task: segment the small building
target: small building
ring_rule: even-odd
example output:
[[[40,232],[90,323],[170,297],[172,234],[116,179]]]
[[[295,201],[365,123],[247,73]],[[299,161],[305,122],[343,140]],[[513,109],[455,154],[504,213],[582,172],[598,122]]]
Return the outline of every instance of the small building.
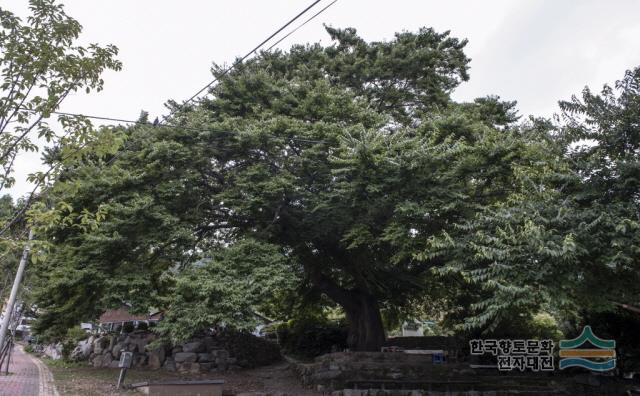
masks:
[[[434,321],[426,320],[410,320],[403,323],[401,327],[401,336],[406,337],[419,337],[433,334],[431,330],[437,325]]]
[[[140,323],[146,323],[146,325],[156,324],[158,322],[162,319],[162,312],[157,311],[144,315],[134,315],[130,313],[128,307],[121,307],[123,308],[109,310],[105,311],[100,317],[98,321],[98,326],[100,330],[110,332],[119,331],[121,332],[126,324],[130,324],[137,329]]]

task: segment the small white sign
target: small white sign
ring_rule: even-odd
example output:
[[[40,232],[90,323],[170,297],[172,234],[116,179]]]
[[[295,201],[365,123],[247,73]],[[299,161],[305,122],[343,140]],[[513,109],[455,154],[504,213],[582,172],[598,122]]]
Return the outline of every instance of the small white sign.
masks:
[[[121,355],[118,366],[120,368],[131,368],[132,361],[132,357],[133,353],[131,352],[122,352]]]

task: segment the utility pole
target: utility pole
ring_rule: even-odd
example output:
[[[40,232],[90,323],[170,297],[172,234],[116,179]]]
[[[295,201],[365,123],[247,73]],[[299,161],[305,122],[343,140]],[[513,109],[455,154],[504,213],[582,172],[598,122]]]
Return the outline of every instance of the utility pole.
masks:
[[[5,343],[7,333],[14,307],[19,287],[26,265],[30,248],[30,242],[33,238],[33,232],[31,229],[29,232],[28,240],[25,244],[20,262],[16,274],[11,292],[10,297],[5,310],[5,314],[0,329],[0,351]]]

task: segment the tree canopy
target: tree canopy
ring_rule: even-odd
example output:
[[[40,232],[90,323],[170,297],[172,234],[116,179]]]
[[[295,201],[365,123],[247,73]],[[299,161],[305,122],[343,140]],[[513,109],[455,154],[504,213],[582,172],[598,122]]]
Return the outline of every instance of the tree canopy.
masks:
[[[429,29],[400,33],[388,42],[366,42],[352,29],[326,28],[334,44],[295,46],[288,52],[264,52],[226,74],[214,66],[219,81],[206,99],[185,108],[174,103],[174,115],[168,125],[139,125],[123,130],[128,144],[113,158],[84,157],[82,165],[65,168],[57,183],[68,187],[52,190],[50,200],[92,212],[103,211],[105,219],[88,229],[77,222],[53,227],[47,233],[53,244],[42,272],[39,305],[44,311],[38,328],[52,331],[98,314],[102,309],[126,303],[143,310],[152,305],[168,312],[162,330],[175,339],[215,323],[246,328],[256,313],[278,315],[283,299],[326,296],[343,309],[350,326],[349,344],[355,350],[378,350],[385,337],[381,312],[408,309],[419,299],[444,300],[450,306],[461,293],[472,296],[469,326],[481,326],[500,319],[500,314],[514,308],[530,313],[551,302],[558,305],[582,303],[579,293],[602,273],[614,279],[633,270],[636,207],[629,202],[633,180],[630,150],[615,172],[601,174],[613,151],[633,143],[623,138],[637,114],[637,80],[620,84],[621,98],[599,99],[586,91],[584,99],[562,104],[567,122],[560,128],[545,120],[519,122],[514,103],[490,96],[467,103],[454,103],[449,95],[458,84],[468,79],[465,41]],[[613,145],[608,149],[574,148],[590,132]],[[610,122],[602,108],[628,118],[628,124]],[[634,301],[638,287],[629,283],[630,291],[615,298]],[[615,243],[627,244],[621,256]],[[601,202],[609,192],[618,198]],[[625,170],[628,181],[616,176]],[[615,201],[618,209],[607,209]]]

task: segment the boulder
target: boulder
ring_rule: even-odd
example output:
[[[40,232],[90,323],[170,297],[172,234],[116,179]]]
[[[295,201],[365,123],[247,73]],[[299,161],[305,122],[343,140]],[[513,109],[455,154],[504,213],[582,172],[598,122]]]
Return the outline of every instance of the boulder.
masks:
[[[133,355],[132,367],[135,368],[139,368],[144,366],[147,362],[147,354],[143,353],[137,353]]]
[[[148,357],[148,365],[150,369],[156,369],[161,368],[165,360],[165,352],[164,348],[158,348],[156,349],[151,351],[147,353]]]
[[[108,348],[110,341],[108,337],[100,337],[95,340],[93,344],[93,353],[95,354],[99,354],[103,353],[104,350]]]
[[[212,362],[212,358],[210,354],[208,353],[200,353],[196,354],[198,355],[197,361],[200,362]]]
[[[194,341],[192,342],[186,343],[182,345],[182,351],[185,352],[189,352],[200,353],[205,352],[206,349],[204,343],[200,341]]]
[[[174,355],[174,359],[176,363],[181,363],[185,362],[192,363],[197,361],[198,354],[191,352],[179,352]]]
[[[203,338],[203,342],[207,351],[210,351],[217,348],[217,344],[213,337],[209,336],[207,336]]]
[[[130,343],[131,345],[135,345],[138,352],[143,353],[146,349],[147,344],[149,343],[149,339],[143,335],[137,335],[133,337],[131,337]]]
[[[110,354],[105,354],[95,355],[92,361],[92,363],[93,367],[98,368],[105,367],[109,367],[111,363],[113,360],[111,354],[109,353]]]
[[[119,359],[120,357],[120,353],[123,349],[123,344],[121,343],[116,343],[113,347],[112,352],[112,356],[113,354],[114,358]]]
[[[93,354],[101,354],[103,350],[103,349],[99,340],[101,339],[98,339],[94,342],[93,347]]]
[[[77,345],[71,353],[70,358],[74,360],[85,360],[89,358],[93,349],[93,344],[96,337],[92,336],[87,339],[79,341]]]
[[[115,336],[109,336],[108,339],[109,339],[109,343],[106,349],[111,352],[113,348],[117,341]]]
[[[226,350],[222,349],[214,349],[216,350],[212,350],[210,354],[211,354],[212,357],[217,359],[218,358],[226,359],[229,357],[229,353]]]
[[[167,357],[162,367],[166,370],[169,371],[173,372],[176,371],[176,365],[174,360],[170,357]]]
[[[215,363],[218,370],[225,371],[227,370],[229,365],[228,364],[226,360],[227,359],[223,359],[217,358]]]
[[[58,360],[62,358],[62,353],[63,347],[62,343],[58,343],[56,344],[51,344],[46,346],[43,352],[47,356],[54,360]]]

